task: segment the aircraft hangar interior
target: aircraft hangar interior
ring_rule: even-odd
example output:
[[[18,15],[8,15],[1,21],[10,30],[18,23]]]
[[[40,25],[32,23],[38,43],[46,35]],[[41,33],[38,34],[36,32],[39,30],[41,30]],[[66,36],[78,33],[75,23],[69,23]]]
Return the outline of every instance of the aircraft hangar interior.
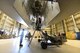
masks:
[[[80,53],[80,0],[0,0],[0,53]]]

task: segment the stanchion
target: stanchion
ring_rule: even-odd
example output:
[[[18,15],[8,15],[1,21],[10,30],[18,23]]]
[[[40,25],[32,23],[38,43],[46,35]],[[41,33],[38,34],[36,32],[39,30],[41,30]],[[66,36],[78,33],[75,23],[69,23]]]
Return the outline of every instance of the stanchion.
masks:
[[[37,30],[35,30],[29,43],[28,45],[29,47],[33,39],[34,35],[36,31]]]

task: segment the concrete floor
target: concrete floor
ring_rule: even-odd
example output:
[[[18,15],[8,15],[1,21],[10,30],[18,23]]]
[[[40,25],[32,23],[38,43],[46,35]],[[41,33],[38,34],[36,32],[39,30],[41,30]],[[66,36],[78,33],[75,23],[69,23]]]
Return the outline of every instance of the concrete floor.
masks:
[[[20,48],[19,45],[19,38],[15,38],[17,39],[8,39],[0,40],[0,53],[80,53],[80,48],[70,46],[65,44],[59,47],[54,46],[50,47],[47,47],[49,48],[45,50],[41,49],[40,44],[36,41],[38,40],[33,40],[33,41],[30,47],[28,47],[28,41],[26,40],[24,40],[23,45],[24,46]]]

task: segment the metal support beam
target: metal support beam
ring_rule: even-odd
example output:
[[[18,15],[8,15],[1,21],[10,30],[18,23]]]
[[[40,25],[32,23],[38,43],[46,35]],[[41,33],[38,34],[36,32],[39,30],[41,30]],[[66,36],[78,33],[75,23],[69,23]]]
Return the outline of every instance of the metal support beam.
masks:
[[[67,32],[67,30],[68,32],[67,27],[65,19],[64,22],[65,32]]]
[[[79,32],[79,30],[76,24],[75,19],[73,15],[71,15],[72,19],[73,19],[74,27],[75,32]]]

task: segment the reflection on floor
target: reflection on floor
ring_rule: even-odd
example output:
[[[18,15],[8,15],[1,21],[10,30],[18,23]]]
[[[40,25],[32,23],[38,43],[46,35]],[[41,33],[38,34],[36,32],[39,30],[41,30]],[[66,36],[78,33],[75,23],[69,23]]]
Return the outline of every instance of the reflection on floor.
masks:
[[[80,40],[67,40],[66,44],[72,46],[79,48],[80,48]]]
[[[33,40],[33,41],[30,47],[28,47],[28,41],[26,39],[23,43],[23,47],[20,48],[19,45],[19,38],[15,38],[17,39],[10,39],[0,40],[0,53],[80,53],[80,48],[73,47],[68,45],[65,45],[65,44],[59,47],[54,46],[50,47],[47,47],[49,48],[45,50],[41,49],[40,44],[36,41],[38,40]]]

